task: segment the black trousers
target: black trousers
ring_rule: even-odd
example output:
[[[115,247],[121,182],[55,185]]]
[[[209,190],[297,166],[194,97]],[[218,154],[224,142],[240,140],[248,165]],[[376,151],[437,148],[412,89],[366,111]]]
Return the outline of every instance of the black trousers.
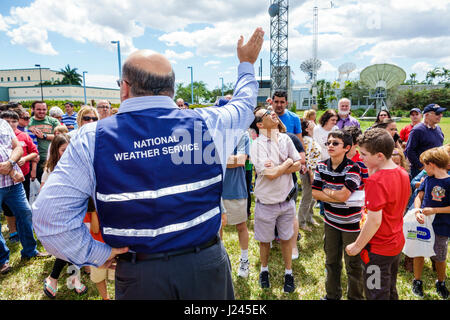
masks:
[[[398,269],[400,258],[400,254],[393,256],[385,256],[379,255],[369,252],[369,260],[368,264],[364,264],[364,277],[365,285],[364,289],[367,300],[398,300],[398,295],[396,287]]]
[[[154,260],[131,262],[118,259],[115,276],[115,300],[234,300],[234,291],[231,273],[231,267],[228,255],[220,240],[214,245],[198,252]]]

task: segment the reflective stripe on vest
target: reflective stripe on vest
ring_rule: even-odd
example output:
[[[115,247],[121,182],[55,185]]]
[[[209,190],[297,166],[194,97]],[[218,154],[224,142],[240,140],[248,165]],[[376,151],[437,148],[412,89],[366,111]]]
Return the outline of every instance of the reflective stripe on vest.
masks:
[[[222,168],[221,164],[202,159],[206,153],[211,153],[213,158],[216,156],[214,143],[210,138],[206,124],[195,110],[163,109],[151,109],[122,113],[100,120],[97,124],[94,166],[97,184],[96,189],[96,202],[103,240],[112,247],[129,247],[131,251],[147,253],[166,252],[200,245],[212,239],[219,231],[221,220]],[[173,160],[172,153],[180,158],[191,160],[200,158],[200,163],[193,161],[186,161],[179,163]],[[201,141],[196,141],[196,148],[192,148],[192,143],[186,136],[194,137],[200,135]],[[118,154],[130,154],[134,152],[143,155],[138,157],[118,156]],[[157,141],[161,143],[138,143],[141,141]]]

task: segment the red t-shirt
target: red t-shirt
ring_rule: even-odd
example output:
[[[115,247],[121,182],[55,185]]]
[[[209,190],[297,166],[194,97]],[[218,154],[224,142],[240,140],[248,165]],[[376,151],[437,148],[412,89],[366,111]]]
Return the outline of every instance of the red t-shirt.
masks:
[[[380,255],[387,256],[396,256],[401,252],[405,242],[403,232],[403,215],[405,210],[411,193],[410,188],[409,176],[403,168],[398,167],[395,169],[386,169],[378,171],[366,180],[365,191],[365,203],[368,210],[373,211],[377,211],[382,210],[382,221],[378,230],[369,242],[370,246],[370,252]]]
[[[39,154],[38,150],[36,146],[33,142],[31,138],[27,133],[23,132],[18,129],[17,128],[14,132],[16,136],[24,151],[22,157],[24,157],[29,154],[34,153],[35,153]],[[20,167],[21,170],[24,176],[27,175],[30,171],[30,161],[26,161],[24,165]]]
[[[95,233],[91,230],[90,229],[90,233],[94,239],[100,242],[104,243],[104,241],[102,237],[101,232]],[[85,223],[91,223],[92,216],[92,212],[87,212],[85,217],[83,221]]]
[[[413,127],[411,124],[409,124],[402,129],[401,130],[399,135],[401,140],[405,142],[407,142],[409,135]]]

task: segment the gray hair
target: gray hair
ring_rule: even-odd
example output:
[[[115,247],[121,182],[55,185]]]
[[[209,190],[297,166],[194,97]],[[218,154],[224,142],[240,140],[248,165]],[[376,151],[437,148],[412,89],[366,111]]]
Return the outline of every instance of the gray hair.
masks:
[[[49,111],[49,115],[52,117],[61,117],[65,114],[64,113],[60,107],[56,106],[52,107]]]
[[[165,95],[173,98],[175,91],[175,75],[173,69],[166,75],[157,75],[153,74],[138,68],[126,62],[123,66],[123,79],[129,83],[130,87],[130,92],[133,97],[145,96]]]

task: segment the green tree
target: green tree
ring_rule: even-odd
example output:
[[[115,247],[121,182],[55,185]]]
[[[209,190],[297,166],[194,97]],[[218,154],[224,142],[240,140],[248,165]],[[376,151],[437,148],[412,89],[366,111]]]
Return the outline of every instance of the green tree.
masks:
[[[194,103],[204,103],[209,101],[211,97],[211,93],[207,88],[205,83],[202,81],[197,82],[196,80],[193,84],[194,92]],[[176,90],[175,99],[182,98],[186,102],[191,103],[191,84],[184,85],[183,83],[178,83],[176,86]]]
[[[77,72],[77,68],[70,68],[70,64],[66,65],[64,69],[62,69],[57,73],[63,75],[63,80],[62,78],[61,84],[76,85],[81,85],[82,83],[82,77],[83,76],[78,73]]]

